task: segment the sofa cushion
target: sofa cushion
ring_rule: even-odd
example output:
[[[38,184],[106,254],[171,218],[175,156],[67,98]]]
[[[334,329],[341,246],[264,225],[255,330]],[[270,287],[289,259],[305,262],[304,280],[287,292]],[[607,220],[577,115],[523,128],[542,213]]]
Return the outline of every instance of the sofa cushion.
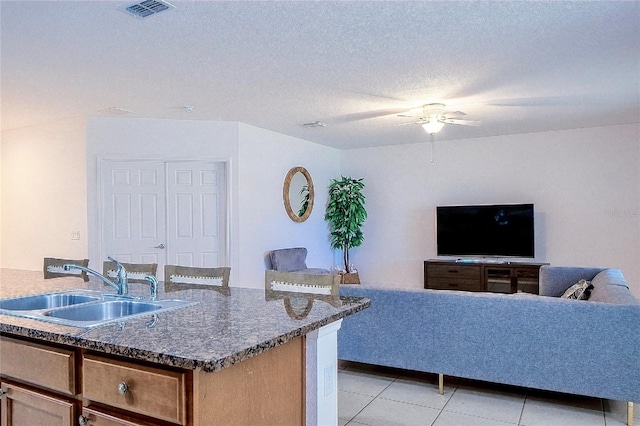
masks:
[[[597,274],[592,280],[593,287],[599,287],[605,285],[616,285],[626,287],[628,288],[628,285],[622,273],[619,269],[605,269]]]
[[[621,271],[617,269],[606,269],[596,275],[592,281],[594,288],[589,299],[590,301],[619,304],[632,304],[636,305],[640,303],[633,295],[629,289],[627,284]]]
[[[307,268],[306,264],[307,248],[296,248],[280,249],[274,250],[270,253],[271,267],[274,270],[285,272],[290,272],[299,271]]]
[[[589,301],[619,304],[639,305],[640,301],[636,299],[628,288],[616,285],[608,285],[594,288]]]
[[[579,282],[569,287],[561,297],[563,298],[570,299],[587,300],[589,297],[594,286],[591,282],[584,279],[581,279]]]

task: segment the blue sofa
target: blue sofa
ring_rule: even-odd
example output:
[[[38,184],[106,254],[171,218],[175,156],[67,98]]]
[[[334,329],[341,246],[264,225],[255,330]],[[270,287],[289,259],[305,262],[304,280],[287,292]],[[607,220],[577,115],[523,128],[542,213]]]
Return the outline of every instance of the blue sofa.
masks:
[[[540,272],[540,296],[523,293],[507,294],[442,290],[404,290],[342,285],[340,291],[341,296],[357,296],[371,299],[371,308],[345,319],[338,335],[338,355],[339,359],[486,381],[629,402],[629,415],[632,415],[633,402],[640,402],[640,303],[631,293],[621,272],[615,269],[582,268],[543,266]],[[558,297],[580,279],[590,280],[594,286],[589,300],[571,300]]]

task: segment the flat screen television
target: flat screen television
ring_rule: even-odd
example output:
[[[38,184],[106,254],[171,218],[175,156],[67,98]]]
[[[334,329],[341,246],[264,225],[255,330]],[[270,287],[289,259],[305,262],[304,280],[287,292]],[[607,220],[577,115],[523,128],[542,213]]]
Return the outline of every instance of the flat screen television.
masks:
[[[437,251],[438,256],[516,257],[527,258],[534,258],[534,204],[497,204],[493,205],[437,206],[436,213]]]

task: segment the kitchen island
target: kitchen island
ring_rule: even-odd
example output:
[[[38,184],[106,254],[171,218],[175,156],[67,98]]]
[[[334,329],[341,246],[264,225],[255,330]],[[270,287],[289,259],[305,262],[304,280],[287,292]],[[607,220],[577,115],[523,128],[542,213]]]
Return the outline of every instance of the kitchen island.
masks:
[[[54,417],[57,424],[119,425],[148,424],[220,425],[241,424],[263,425],[337,424],[337,378],[336,337],[342,318],[369,307],[369,299],[341,298],[330,302],[300,295],[271,295],[263,289],[225,288],[206,286],[166,289],[160,286],[157,299],[179,299],[198,303],[192,306],[89,328],[79,328],[0,314],[0,371],[2,382],[2,424],[20,423],[37,424],[37,417],[48,411],[47,423]],[[0,279],[0,298],[70,289],[89,289],[111,293],[111,288],[94,279],[86,283],[74,277],[43,280],[41,272],[2,269]],[[130,295],[149,298],[149,287],[145,284],[130,283]]]

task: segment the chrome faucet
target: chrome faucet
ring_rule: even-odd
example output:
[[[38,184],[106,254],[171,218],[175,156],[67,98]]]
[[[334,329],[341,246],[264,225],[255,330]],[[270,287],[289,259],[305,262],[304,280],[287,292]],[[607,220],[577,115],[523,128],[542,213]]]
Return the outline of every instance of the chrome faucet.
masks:
[[[116,264],[117,268],[115,280],[115,283],[119,289],[118,292],[119,295],[124,295],[128,294],[128,283],[127,272],[124,266],[117,260],[111,257],[107,257],[108,259]]]
[[[78,269],[94,276],[98,278],[108,285],[114,288],[119,296],[128,294],[128,287],[127,272],[123,265],[115,259],[109,257],[107,258],[117,264],[118,269],[116,273],[115,283],[108,278],[96,271],[79,265],[71,264],[67,264],[63,265],[63,269],[66,271],[73,269]]]
[[[149,282],[151,295],[150,300],[156,300],[157,296],[158,282],[157,278],[153,275],[146,275],[145,274],[144,279]]]

